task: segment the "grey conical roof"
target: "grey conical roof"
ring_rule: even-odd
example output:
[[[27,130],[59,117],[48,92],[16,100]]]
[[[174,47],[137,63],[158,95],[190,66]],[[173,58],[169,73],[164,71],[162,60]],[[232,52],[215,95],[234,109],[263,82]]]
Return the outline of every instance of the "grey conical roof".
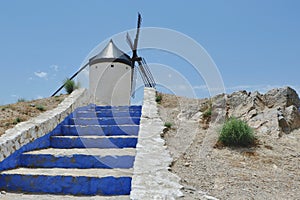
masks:
[[[125,53],[117,47],[114,43],[112,39],[111,39],[104,49],[98,54],[90,59],[90,65],[97,63],[106,62],[119,62],[127,64],[131,66],[131,58]]]

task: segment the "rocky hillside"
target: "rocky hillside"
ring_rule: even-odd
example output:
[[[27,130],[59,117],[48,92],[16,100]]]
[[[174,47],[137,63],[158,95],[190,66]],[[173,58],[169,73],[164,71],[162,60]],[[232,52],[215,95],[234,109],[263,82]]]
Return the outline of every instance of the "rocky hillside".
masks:
[[[20,122],[25,121],[26,121],[31,118],[37,116],[43,112],[56,108],[58,104],[62,102],[65,98],[68,95],[62,95],[58,96],[40,99],[30,101],[22,100],[14,104],[2,105],[0,107],[0,136],[8,129],[13,127]]]
[[[161,93],[162,99],[159,105],[160,114],[162,119],[172,125],[163,135],[167,145],[174,159],[171,170],[182,179],[184,197],[181,199],[231,199],[297,199],[300,195],[299,189],[300,181],[300,109],[300,101],[296,92],[289,87],[270,90],[265,94],[242,91],[227,95],[219,95],[210,99],[189,99]],[[255,131],[258,141],[256,146],[245,148],[217,148],[218,133],[223,122],[232,115],[247,122]]]
[[[300,101],[296,91],[289,87],[284,88],[274,89],[265,94],[261,94],[258,92],[253,93],[245,91],[236,92],[229,95],[222,95],[212,98],[212,109],[216,111],[212,117],[216,120],[221,119],[225,119],[232,116],[242,119],[255,129],[257,133],[262,135],[269,134],[280,137],[283,133],[287,134],[300,127],[300,114],[299,110],[300,106]]]

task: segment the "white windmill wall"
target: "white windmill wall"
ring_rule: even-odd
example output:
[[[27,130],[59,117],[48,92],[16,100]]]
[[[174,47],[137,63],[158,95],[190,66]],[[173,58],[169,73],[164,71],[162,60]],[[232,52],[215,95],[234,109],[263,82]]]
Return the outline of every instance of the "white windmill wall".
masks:
[[[131,91],[131,82],[132,72],[130,66],[123,63],[115,62],[102,62],[91,65],[89,70],[89,87],[92,98],[93,103],[100,105],[111,105],[115,106],[122,105],[130,105]]]

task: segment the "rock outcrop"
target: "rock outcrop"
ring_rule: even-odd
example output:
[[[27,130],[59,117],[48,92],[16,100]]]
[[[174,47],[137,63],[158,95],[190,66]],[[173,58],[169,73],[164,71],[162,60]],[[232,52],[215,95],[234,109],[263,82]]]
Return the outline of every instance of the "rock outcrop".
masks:
[[[252,92],[243,91],[235,92],[229,95],[220,95],[212,99],[212,106],[214,111],[212,117],[216,122],[225,120],[226,118],[233,117],[241,118],[254,128],[258,134],[274,134],[280,136],[283,134],[287,134],[296,129],[300,128],[300,100],[296,91],[289,87],[288,87],[271,90],[265,94],[261,94],[258,92]]]

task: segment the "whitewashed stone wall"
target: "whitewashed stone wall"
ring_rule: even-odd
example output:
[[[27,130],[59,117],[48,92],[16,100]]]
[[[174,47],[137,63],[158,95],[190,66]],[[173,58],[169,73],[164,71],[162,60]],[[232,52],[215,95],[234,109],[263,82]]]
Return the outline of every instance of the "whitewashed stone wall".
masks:
[[[18,124],[13,128],[6,131],[0,138],[0,162],[9,156],[24,145],[28,144],[36,139],[45,135],[51,131],[60,123],[71,113],[78,107],[83,106],[87,104],[89,100],[89,95],[87,89],[78,89],[69,95],[63,102],[59,104],[57,108],[45,112],[40,115],[25,122],[22,122]]]
[[[160,136],[164,128],[164,124],[159,116],[157,105],[155,100],[156,92],[154,88],[145,88],[144,93],[144,98],[142,110],[142,114],[138,139],[137,150],[134,166],[134,173],[132,181],[132,190],[129,198],[136,200],[153,199],[174,199],[183,195],[180,190],[183,187],[179,184],[180,178],[168,170],[172,160],[170,154],[165,145],[165,141]]]

